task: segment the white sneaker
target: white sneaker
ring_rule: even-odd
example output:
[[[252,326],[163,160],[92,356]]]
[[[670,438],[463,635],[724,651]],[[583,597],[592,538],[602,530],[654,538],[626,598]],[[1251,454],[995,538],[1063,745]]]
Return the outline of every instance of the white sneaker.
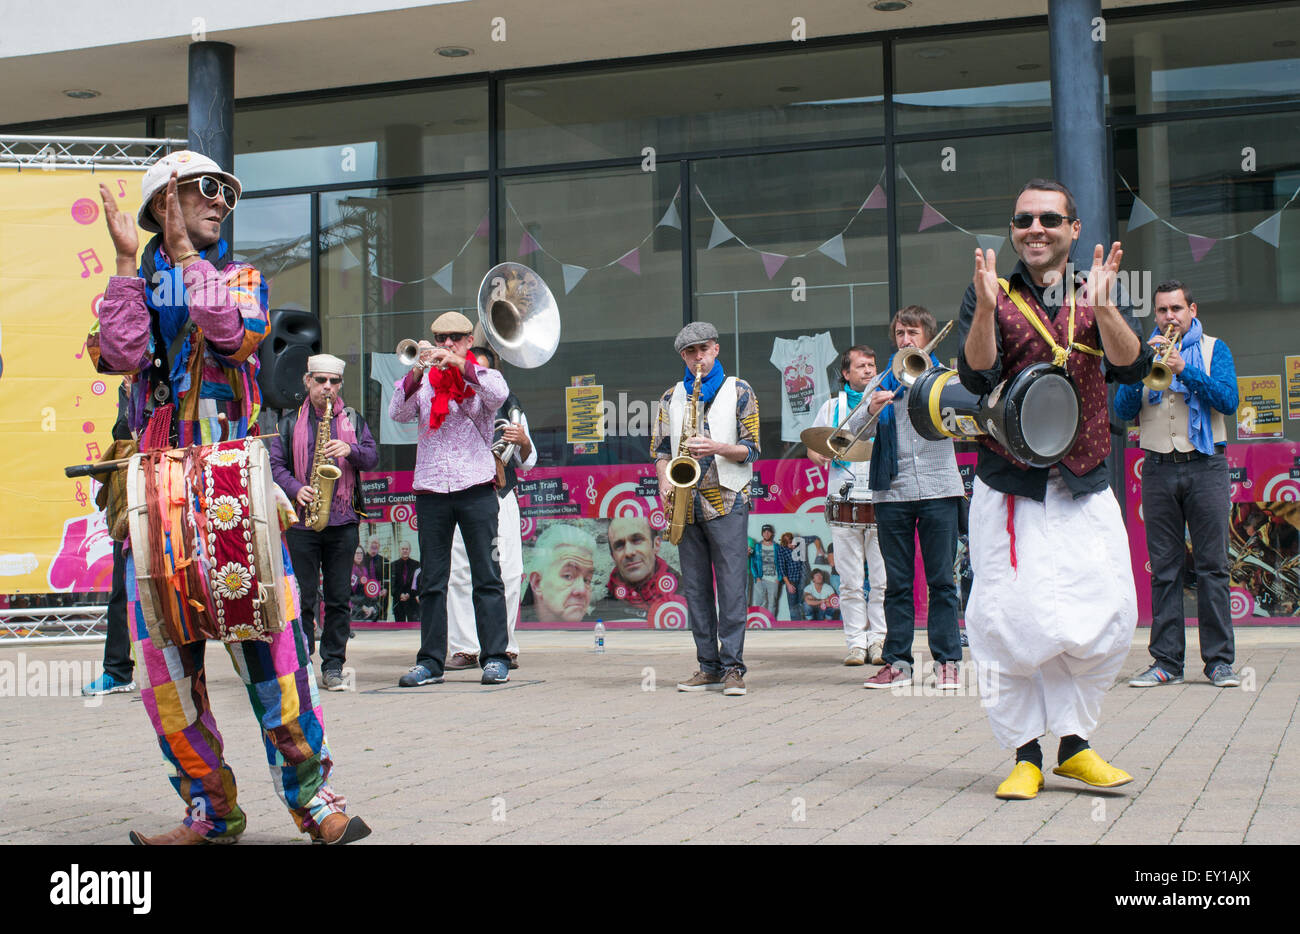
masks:
[[[866,664],[866,658],[867,654],[866,649],[859,647],[852,647],[842,663],[846,666],[861,666]]]
[[[874,665],[884,665],[883,648],[883,642],[873,642],[868,647],[867,652],[870,663]]]

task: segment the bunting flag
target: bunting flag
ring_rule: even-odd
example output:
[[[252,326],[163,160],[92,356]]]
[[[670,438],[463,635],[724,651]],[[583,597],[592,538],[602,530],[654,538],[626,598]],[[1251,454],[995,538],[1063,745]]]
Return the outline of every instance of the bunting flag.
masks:
[[[734,238],[734,235],[719,218],[714,214],[714,223],[708,245],[706,249],[711,250],[716,246],[729,240]]]
[[[1217,239],[1188,234],[1189,246],[1194,262],[1199,262],[1218,241]]]
[[[540,246],[538,242],[529,232],[525,231],[522,236],[519,245],[517,253],[518,256],[526,256],[539,250]]]
[[[384,303],[390,302],[397,291],[407,283],[397,280],[390,279],[385,277],[379,277],[381,285]]]
[[[876,184],[867,198],[862,205],[862,209],[884,209],[887,205],[887,196],[880,184]]]
[[[567,295],[578,284],[588,271],[588,269],[582,266],[567,264],[562,264],[565,292]]]
[[[617,263],[632,271],[638,275],[640,274],[639,261],[639,247],[632,249],[617,260]]]
[[[445,291],[449,294],[453,294],[453,271],[454,261],[448,263],[430,277],[436,283]]]
[[[1006,236],[984,234],[986,235],[976,235],[977,244],[980,250],[992,250],[996,253],[1001,251],[1002,247],[1006,240]]]
[[[842,266],[847,267],[846,257],[842,234],[838,234],[819,246],[817,250],[830,258]]]
[[[1127,231],[1131,232],[1157,219],[1157,215],[1139,198],[1135,196],[1134,201],[1127,224]]]
[[[768,278],[770,281],[788,258],[784,255],[765,252],[759,252]]]
[[[920,232],[939,224],[946,223],[948,220],[928,203],[923,202],[923,211],[920,223],[917,229]]]
[[[668,226],[681,230],[681,223],[675,200],[669,204],[669,207],[655,227]]]
[[[490,217],[485,215],[475,231],[473,236],[483,238],[488,236],[490,231]]]
[[[1281,213],[1279,211],[1258,224],[1249,231],[1252,234],[1275,248],[1279,246]]]

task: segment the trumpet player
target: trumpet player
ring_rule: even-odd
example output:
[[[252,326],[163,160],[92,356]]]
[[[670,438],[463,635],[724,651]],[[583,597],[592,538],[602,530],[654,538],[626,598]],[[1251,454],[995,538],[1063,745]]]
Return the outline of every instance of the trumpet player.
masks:
[[[759,411],[755,393],[746,381],[726,375],[719,360],[718,332],[710,322],[693,322],[680,330],[673,345],[685,364],[684,378],[662,394],[650,450],[657,469],[660,496],[668,516],[669,495],[690,497],[690,518],[682,528],[679,549],[682,583],[697,651],[698,671],[677,686],[680,691],[720,690],[727,696],[745,695],[743,649],[747,608],[745,591],[748,572],[747,520],[750,506],[748,488],[759,451]],[[683,453],[698,462],[698,479],[692,486],[674,487],[670,482],[669,463]],[[692,423],[687,410],[698,395],[694,433],[682,429]],[[716,611],[713,580],[717,582]]]
[[[397,380],[388,413],[397,422],[417,422],[419,431],[413,483],[422,566],[420,581],[421,644],[415,664],[398,682],[402,688],[442,683],[447,653],[447,595],[453,532],[460,529],[470,562],[474,612],[480,651],[483,685],[508,682],[506,603],[496,545],[499,505],[496,490],[496,462],[490,447],[496,413],[509,394],[503,375],[480,362],[471,351],[473,324],[460,312],[445,312],[432,323],[433,342],[419,341],[416,361],[404,378]]]
[[[353,408],[345,406],[342,396],[345,361],[329,354],[310,356],[303,379],[308,395],[298,410],[281,416],[268,451],[274,480],[296,505],[300,520],[286,534],[292,564],[300,584],[303,630],[309,657],[315,650],[315,627],[318,604],[318,577],[324,580],[324,609],[320,653],[323,686],[330,691],[346,690],[342,673],[350,629],[350,569],[354,552],[358,548],[361,501],[360,471],[373,469],[378,461],[378,448],[364,419]],[[341,473],[331,488],[321,483],[319,465],[335,465]],[[309,524],[311,513],[323,511],[328,518]],[[329,440],[318,450],[318,438]]]
[[[1204,674],[1215,687],[1231,687],[1241,683],[1234,671],[1234,631],[1229,606],[1228,542],[1230,501],[1225,418],[1237,409],[1238,393],[1233,358],[1226,343],[1204,333],[1193,298],[1182,281],[1172,280],[1160,284],[1154,294],[1155,332],[1148,342],[1155,348],[1157,363],[1145,385],[1122,385],[1115,397],[1115,413],[1121,420],[1138,419],[1143,453],[1142,502],[1151,570],[1152,614],[1149,648],[1152,664],[1129,681],[1131,687],[1151,687],[1182,682],[1185,650],[1183,583],[1185,530],[1190,533],[1197,580],[1197,615]]]

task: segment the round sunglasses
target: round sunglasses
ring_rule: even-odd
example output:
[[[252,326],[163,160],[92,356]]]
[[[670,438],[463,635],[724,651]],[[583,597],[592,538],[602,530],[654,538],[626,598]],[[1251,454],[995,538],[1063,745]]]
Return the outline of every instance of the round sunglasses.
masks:
[[[193,183],[198,184],[200,193],[205,199],[216,200],[219,196],[229,210],[234,209],[239,197],[233,186],[209,175],[204,175],[193,178],[189,178],[179,181],[180,186]]]

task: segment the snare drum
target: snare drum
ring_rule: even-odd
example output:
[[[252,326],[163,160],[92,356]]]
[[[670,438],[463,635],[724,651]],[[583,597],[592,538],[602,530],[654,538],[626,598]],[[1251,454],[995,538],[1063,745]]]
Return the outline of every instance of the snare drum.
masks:
[[[873,504],[869,501],[861,501],[831,496],[826,499],[825,512],[825,520],[831,527],[860,529],[875,524]]]

